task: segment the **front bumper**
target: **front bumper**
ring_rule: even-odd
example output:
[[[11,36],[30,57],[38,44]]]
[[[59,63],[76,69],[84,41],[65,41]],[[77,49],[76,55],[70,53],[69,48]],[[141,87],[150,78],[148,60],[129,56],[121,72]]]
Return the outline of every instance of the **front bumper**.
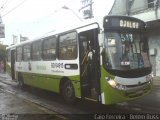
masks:
[[[143,95],[144,94],[145,94],[149,91],[151,90],[153,82],[152,84],[152,81],[149,82],[144,83],[141,85],[134,85],[126,86],[126,90],[123,91],[125,92],[122,92],[125,97],[130,98],[135,98]]]

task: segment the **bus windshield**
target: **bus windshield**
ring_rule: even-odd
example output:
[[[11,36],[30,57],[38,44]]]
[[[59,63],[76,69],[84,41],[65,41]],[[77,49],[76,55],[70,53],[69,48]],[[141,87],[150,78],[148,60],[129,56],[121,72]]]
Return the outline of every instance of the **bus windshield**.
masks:
[[[146,40],[144,36],[145,35],[138,33],[133,32],[135,33],[129,32],[131,33],[119,32],[107,32],[103,35],[105,35],[104,48],[105,46],[104,53],[104,60],[103,62],[106,69],[111,70],[129,70],[146,68],[151,67],[151,63],[150,65],[148,50],[149,51],[147,38]]]

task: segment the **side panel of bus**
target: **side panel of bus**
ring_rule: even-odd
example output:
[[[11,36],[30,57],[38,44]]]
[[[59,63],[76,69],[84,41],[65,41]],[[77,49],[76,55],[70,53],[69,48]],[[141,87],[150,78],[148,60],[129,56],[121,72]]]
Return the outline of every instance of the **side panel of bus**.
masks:
[[[19,78],[23,78],[24,84],[25,84],[36,87],[59,93],[61,89],[62,87],[63,89],[63,83],[66,79],[67,80],[71,81],[74,87],[75,95],[76,97],[80,97],[81,95],[79,71],[78,47],[77,40],[77,33],[75,31],[71,31],[58,35],[58,37],[53,36],[48,38],[46,38],[30,43],[26,44],[22,46],[23,50],[23,54],[22,58],[24,58],[16,63],[17,75]]]

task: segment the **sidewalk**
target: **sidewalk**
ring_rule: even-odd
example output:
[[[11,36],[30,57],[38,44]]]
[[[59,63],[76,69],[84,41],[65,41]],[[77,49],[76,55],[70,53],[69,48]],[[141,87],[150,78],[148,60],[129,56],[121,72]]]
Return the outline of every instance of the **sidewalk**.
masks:
[[[8,84],[17,84],[16,80],[12,80],[11,76],[7,73],[0,73],[0,82]]]

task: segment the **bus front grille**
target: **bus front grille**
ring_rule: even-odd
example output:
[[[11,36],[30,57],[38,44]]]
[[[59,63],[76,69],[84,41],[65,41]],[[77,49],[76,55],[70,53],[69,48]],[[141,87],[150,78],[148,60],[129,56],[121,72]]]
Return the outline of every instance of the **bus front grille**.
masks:
[[[129,98],[133,98],[141,96],[146,93],[151,89],[151,85],[149,84],[146,85],[136,90],[131,90],[125,91],[125,96]]]

